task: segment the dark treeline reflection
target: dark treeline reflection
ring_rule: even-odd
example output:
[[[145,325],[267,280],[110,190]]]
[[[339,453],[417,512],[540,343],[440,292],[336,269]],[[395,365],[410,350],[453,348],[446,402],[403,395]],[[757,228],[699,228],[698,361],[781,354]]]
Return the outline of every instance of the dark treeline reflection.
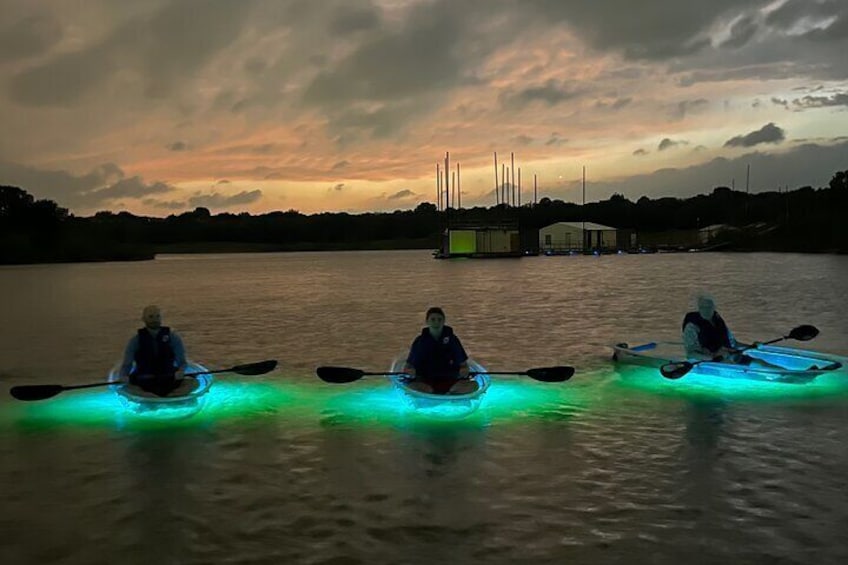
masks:
[[[413,210],[402,210],[386,213],[323,213],[308,215],[292,210],[258,215],[225,213],[212,215],[206,207],[161,219],[123,213],[100,212],[90,217],[77,217],[51,200],[38,200],[21,188],[0,185],[0,263],[118,260],[152,258],[157,252],[262,251],[418,248],[437,248],[446,215],[430,203],[421,203]],[[451,223],[493,224],[518,220],[522,229],[534,230],[558,221],[588,221],[632,231],[638,235],[704,228],[720,224],[741,228],[724,232],[721,242],[725,249],[754,250],[848,252],[848,224],[842,218],[848,199],[848,170],[835,173],[828,186],[817,189],[808,186],[791,191],[749,194],[717,186],[711,193],[686,199],[641,197],[634,202],[617,193],[607,200],[587,204],[584,210],[577,204],[542,198],[537,205],[511,209],[503,206],[479,207],[448,211]]]

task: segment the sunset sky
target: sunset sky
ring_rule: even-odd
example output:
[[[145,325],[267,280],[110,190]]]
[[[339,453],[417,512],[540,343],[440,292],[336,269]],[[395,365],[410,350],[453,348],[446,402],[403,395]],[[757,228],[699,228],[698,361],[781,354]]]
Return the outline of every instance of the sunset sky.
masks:
[[[527,200],[537,173],[541,195],[579,202],[581,167],[587,168],[587,200],[598,200],[618,191],[634,201],[643,195],[690,196],[723,185],[745,189],[747,164],[751,166],[751,191],[826,185],[835,171],[848,169],[848,0],[203,0],[0,0],[0,184],[16,185],[84,216],[103,209],[161,216],[205,206],[215,213],[296,209],[303,212],[407,209],[435,198],[435,167],[447,150],[462,166],[463,205],[494,204],[492,151],[504,162],[514,151]]]

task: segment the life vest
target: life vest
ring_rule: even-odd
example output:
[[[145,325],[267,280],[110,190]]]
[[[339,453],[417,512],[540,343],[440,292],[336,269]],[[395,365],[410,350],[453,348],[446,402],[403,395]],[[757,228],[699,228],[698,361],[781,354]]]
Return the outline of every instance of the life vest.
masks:
[[[699,328],[698,336],[699,342],[702,347],[711,353],[715,353],[723,347],[730,348],[731,346],[728,329],[724,321],[718,313],[714,312],[711,322],[703,318],[698,311],[687,313],[682,324],[683,329],[689,323],[695,324]]]
[[[171,346],[171,337],[170,328],[162,326],[154,336],[147,328],[138,329],[138,347],[134,359],[136,364],[133,373],[139,375],[172,375],[175,371],[175,355]]]
[[[449,378],[457,376],[461,362],[457,360],[457,339],[450,326],[444,326],[440,336],[437,341],[431,334],[429,328],[423,328],[421,334],[417,337],[413,346],[415,353],[415,369],[418,376],[425,378]]]

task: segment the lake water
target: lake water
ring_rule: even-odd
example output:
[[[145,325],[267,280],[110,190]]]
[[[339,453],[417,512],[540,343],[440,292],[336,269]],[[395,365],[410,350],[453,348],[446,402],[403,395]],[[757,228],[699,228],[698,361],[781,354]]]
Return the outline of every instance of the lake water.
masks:
[[[678,563],[845,563],[848,559],[848,375],[843,371],[814,386],[669,381],[652,371],[617,368],[611,362],[609,344],[679,338],[679,323],[697,291],[708,290],[739,339],[752,341],[776,338],[802,322],[817,325],[822,335],[805,347],[848,355],[848,257],[780,254],[678,254],[436,261],[425,251],[167,256],[151,262],[0,267],[3,319],[0,340],[0,564],[193,563]],[[131,415],[108,389],[67,392],[44,402],[15,402],[5,391],[14,384],[98,382],[103,379],[138,326],[142,306],[159,303],[167,323],[183,335],[190,357],[214,368],[277,357],[281,366],[266,377],[220,377],[198,415],[176,421]],[[492,370],[513,371],[554,364],[574,365],[579,372],[567,384],[543,384],[521,377],[497,377],[478,412],[460,421],[438,421],[414,415],[380,376],[345,385],[324,384],[313,375],[317,365],[333,364],[380,371],[415,338],[430,305],[440,305],[471,355]]]

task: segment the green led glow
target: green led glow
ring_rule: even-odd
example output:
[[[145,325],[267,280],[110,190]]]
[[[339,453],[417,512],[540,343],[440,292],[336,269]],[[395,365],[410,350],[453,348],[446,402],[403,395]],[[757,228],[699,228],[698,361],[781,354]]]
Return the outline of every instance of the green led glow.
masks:
[[[395,427],[412,425],[483,426],[498,422],[535,419],[567,420],[579,413],[593,400],[591,390],[571,383],[547,384],[519,378],[502,377],[494,379],[476,411],[463,417],[450,413],[421,412],[414,410],[401,392],[386,379],[372,379],[344,385],[331,385],[319,382],[298,380],[292,383],[275,381],[247,382],[219,380],[204,397],[201,410],[155,410],[140,412],[129,408],[121,397],[111,390],[71,391],[45,401],[6,403],[0,413],[0,423],[35,429],[66,428],[89,428],[137,430],[204,426],[245,418],[278,418],[299,426],[356,424]]]
[[[449,233],[450,243],[449,248],[451,254],[468,254],[476,252],[477,238],[476,232],[472,230],[451,230]]]
[[[464,426],[477,427],[497,422],[535,418],[564,420],[572,417],[583,409],[591,400],[587,389],[569,384],[544,384],[522,379],[493,378],[492,384],[482,399],[478,409],[472,413],[465,415],[448,407],[441,413],[437,410],[431,409],[424,411],[415,410],[399,390],[388,383],[358,383],[355,388],[347,384],[345,390],[337,392],[327,400],[323,415],[325,423],[337,423],[356,422],[363,424],[399,426],[421,423],[433,425]]]
[[[581,372],[574,380],[560,384],[546,384],[519,377],[495,377],[476,411],[467,415],[414,410],[401,391],[385,379],[371,379],[343,385],[331,385],[310,380],[296,379],[292,382],[219,380],[205,396],[201,410],[135,412],[112,390],[71,391],[45,401],[29,402],[5,401],[0,412],[0,424],[32,429],[70,428],[145,429],[207,426],[234,420],[265,418],[284,419],[289,424],[303,427],[349,425],[392,427],[438,426],[474,428],[532,420],[564,421],[581,416],[589,406],[602,412],[605,402],[616,402],[625,394],[642,392],[670,397],[713,399],[777,401],[840,396],[848,398],[848,373],[844,369],[818,378],[810,384],[785,384],[711,377],[690,374],[678,380],[664,379],[656,369],[630,366]]]
[[[677,380],[665,379],[656,368],[621,365],[611,371],[617,376],[616,385],[626,389],[646,391],[667,396],[698,398],[722,398],[726,399],[775,401],[848,395],[848,375],[844,369],[817,377],[813,382],[802,384],[774,383],[764,381],[707,376],[690,373]]]
[[[286,407],[298,404],[298,398],[305,396],[299,389],[291,386],[281,386],[265,382],[238,382],[222,380],[214,384],[207,394],[202,397],[199,408],[185,408],[139,411],[130,406],[127,401],[111,390],[72,391],[45,401],[11,403],[5,411],[4,419],[26,427],[87,426],[92,427],[140,429],[185,426],[192,426],[234,418],[266,416]]]

